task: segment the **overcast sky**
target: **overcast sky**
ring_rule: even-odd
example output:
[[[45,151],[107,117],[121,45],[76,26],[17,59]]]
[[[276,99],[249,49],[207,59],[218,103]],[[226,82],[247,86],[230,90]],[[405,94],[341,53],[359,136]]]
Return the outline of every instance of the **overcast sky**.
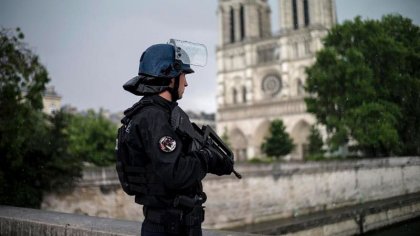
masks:
[[[137,74],[139,57],[148,46],[158,43],[166,43],[169,38],[173,38],[206,44],[209,53],[208,64],[205,68],[195,67],[196,73],[188,76],[189,86],[186,91],[185,98],[178,102],[186,110],[216,112],[216,75],[215,52],[218,36],[216,9],[218,0],[125,0],[121,1],[111,0],[74,0],[70,1],[48,0],[0,0],[0,26],[6,28],[20,27],[26,36],[25,40],[33,51],[40,56],[42,63],[47,67],[51,79],[50,83],[62,97],[63,104],[69,104],[81,110],[92,108],[97,109],[101,107],[114,112],[124,110],[140,98],[122,90],[122,84]],[[360,15],[365,18],[377,19],[388,13],[398,13],[413,20],[415,24],[420,25],[420,0],[336,0],[338,22]],[[269,0],[272,10],[273,31],[278,31],[278,9],[277,0]]]

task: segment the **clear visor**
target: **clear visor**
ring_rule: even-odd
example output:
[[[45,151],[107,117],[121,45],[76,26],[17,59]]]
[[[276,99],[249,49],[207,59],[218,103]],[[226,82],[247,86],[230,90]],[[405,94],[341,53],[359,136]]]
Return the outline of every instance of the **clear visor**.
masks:
[[[207,50],[206,46],[202,44],[185,41],[174,39],[170,39],[168,43],[174,46],[175,48],[175,59],[180,60],[185,64],[193,65],[202,67],[206,65],[207,61]]]

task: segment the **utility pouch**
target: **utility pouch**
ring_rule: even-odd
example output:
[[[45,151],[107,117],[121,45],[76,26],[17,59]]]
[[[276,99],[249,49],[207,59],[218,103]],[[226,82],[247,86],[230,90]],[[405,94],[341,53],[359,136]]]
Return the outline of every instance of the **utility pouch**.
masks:
[[[171,210],[167,210],[166,213],[163,218],[164,228],[165,226],[165,232],[169,233],[178,234],[180,233],[183,215],[182,211],[173,209],[169,209]]]
[[[184,219],[185,225],[189,227],[194,226],[199,226],[203,222],[205,218],[203,217],[205,216],[204,207],[202,206],[197,206],[193,208],[191,212],[185,215]]]

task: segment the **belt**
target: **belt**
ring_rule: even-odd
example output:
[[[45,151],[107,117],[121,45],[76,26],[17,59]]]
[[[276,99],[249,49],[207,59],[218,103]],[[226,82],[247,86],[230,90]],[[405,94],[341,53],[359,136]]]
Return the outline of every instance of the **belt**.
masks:
[[[204,208],[202,205],[206,199],[206,195],[197,195],[193,197],[183,196],[178,196],[174,199],[173,206],[165,208],[160,208],[144,206],[143,211],[144,209],[145,220],[143,224],[144,229],[153,232],[163,232],[179,234],[189,232],[186,234],[193,236],[201,235],[201,224],[204,220]]]
[[[162,233],[166,232],[165,227],[163,224],[159,224],[153,223],[146,219],[145,220],[142,225],[142,228],[147,231],[152,232]]]
[[[168,209],[156,208],[144,207],[145,219],[155,224],[162,224],[164,225],[170,222],[175,222],[181,225],[188,226],[201,225],[205,218],[204,213],[204,207],[200,206],[197,206],[187,213],[180,209],[174,208],[166,208]]]
[[[170,233],[178,235],[202,236],[201,224],[204,220],[204,211],[202,206],[197,206],[193,208],[190,212],[186,213],[179,209],[171,208],[166,209],[158,208],[150,208],[145,206],[144,209],[145,216],[145,220],[142,226],[145,230],[152,232],[166,233]]]

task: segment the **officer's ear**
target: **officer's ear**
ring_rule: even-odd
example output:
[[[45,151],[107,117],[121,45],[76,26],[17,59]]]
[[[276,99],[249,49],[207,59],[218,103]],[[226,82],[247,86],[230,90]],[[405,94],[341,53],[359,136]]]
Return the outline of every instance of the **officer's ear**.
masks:
[[[169,85],[169,87],[174,88],[175,84],[175,78],[171,78]]]

